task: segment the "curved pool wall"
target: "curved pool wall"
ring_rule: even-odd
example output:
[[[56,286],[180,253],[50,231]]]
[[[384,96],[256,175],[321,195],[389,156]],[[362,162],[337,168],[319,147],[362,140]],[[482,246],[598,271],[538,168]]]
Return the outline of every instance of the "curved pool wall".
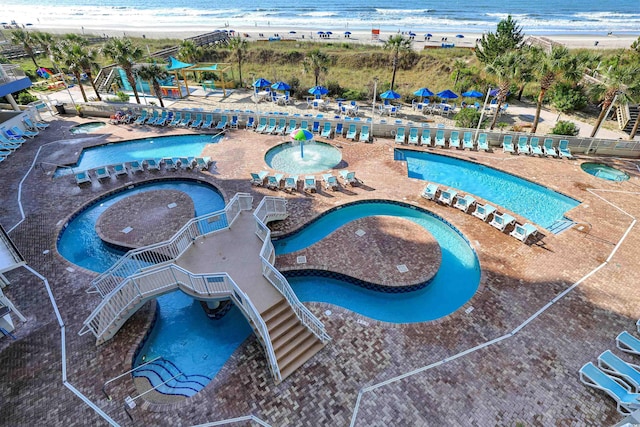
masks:
[[[596,177],[607,180],[614,181],[625,181],[629,179],[629,175],[625,172],[610,166],[601,163],[587,162],[581,164],[581,169],[585,172]]]
[[[153,137],[101,145],[84,149],[76,163],[69,166],[75,170],[87,170],[106,165],[135,161],[153,158],[176,157],[196,157],[200,156],[206,145],[219,142],[223,135],[191,134],[173,136]],[[68,175],[72,170],[66,167],[57,169],[54,176]]]
[[[326,143],[315,141],[298,143],[287,142],[276,146],[267,151],[265,155],[265,161],[270,168],[291,174],[311,174],[331,169],[338,165],[342,160],[342,154],[340,150]]]
[[[476,254],[464,235],[444,219],[430,212],[407,204],[385,200],[375,200],[358,202],[329,210],[302,229],[273,241],[277,254],[284,254],[300,250],[321,240],[337,229],[351,221],[368,216],[393,216],[407,219],[423,227],[433,235],[440,245],[442,256],[441,267],[427,287],[412,292],[400,293],[385,293],[371,290],[340,280],[318,276],[290,277],[289,281],[301,301],[325,302],[340,306],[374,319],[394,323],[410,323],[434,320],[453,313],[471,299],[477,290],[480,280],[480,265]],[[339,256],[339,248],[335,256]]]
[[[545,228],[550,228],[557,220],[562,220],[566,212],[579,205],[579,201],[535,183],[508,173],[500,171],[491,167],[447,156],[430,153],[407,150],[396,150],[396,160],[407,160],[408,177],[437,183],[446,186],[452,187],[464,192],[473,194],[499,206],[503,207]]]
[[[81,124],[74,126],[69,129],[70,133],[75,134],[91,133],[106,126],[106,124],[102,122],[90,122]]]

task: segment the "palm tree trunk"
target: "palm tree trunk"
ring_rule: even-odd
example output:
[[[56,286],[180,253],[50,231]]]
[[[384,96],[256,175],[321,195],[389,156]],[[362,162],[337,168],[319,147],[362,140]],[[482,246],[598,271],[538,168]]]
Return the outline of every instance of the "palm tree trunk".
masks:
[[[98,101],[102,101],[102,100],[99,93],[98,92],[93,78],[91,73],[86,71],[85,71],[93,89],[96,95],[96,97]]]
[[[139,97],[136,86],[136,82],[131,69],[130,68],[125,70],[125,73],[127,77],[127,79],[132,87],[136,101],[139,105],[141,103]]]
[[[522,96],[526,85],[526,83],[523,83],[520,87],[518,92],[517,99],[519,101],[521,101]]]
[[[535,135],[537,128],[539,121],[541,110],[542,103],[546,92],[546,89],[541,89],[538,98],[536,107],[536,111],[534,119],[531,130],[531,133]]]
[[[629,140],[633,140],[638,130],[640,123],[640,113],[636,118],[634,126],[631,131],[629,138]]]
[[[35,56],[32,54],[30,54],[30,56],[36,68],[36,71],[39,67],[40,68],[36,61]]]
[[[391,84],[390,90],[393,91],[394,88],[396,75],[398,59],[397,56],[395,56],[392,62],[393,68]]]
[[[595,125],[594,126],[592,132],[590,136],[591,137],[593,138],[597,132],[601,124],[605,117],[605,115],[608,110],[609,106],[611,103],[611,101],[607,101],[603,103],[602,108]]]
[[[165,108],[162,97],[162,94],[160,85],[155,78],[153,81],[153,86],[155,94],[159,101],[161,107],[164,108]]]
[[[501,101],[500,99],[497,104],[497,107],[493,118],[490,126],[490,130],[493,130],[497,122],[497,121],[501,107],[503,103],[502,99]]]
[[[79,72],[74,72],[74,75],[77,81],[77,83],[80,89],[83,99],[85,103],[89,101],[88,100],[83,86],[81,82],[81,76]]]
[[[242,72],[242,60],[240,59],[238,60],[239,78],[241,86],[243,85]]]

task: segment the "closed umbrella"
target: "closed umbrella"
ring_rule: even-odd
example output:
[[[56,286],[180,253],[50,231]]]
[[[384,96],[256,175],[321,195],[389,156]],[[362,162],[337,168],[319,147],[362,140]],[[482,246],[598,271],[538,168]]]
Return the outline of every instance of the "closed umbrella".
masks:
[[[458,95],[448,89],[437,93],[438,98],[439,97],[445,99],[454,99],[458,98]]]
[[[470,91],[464,92],[461,95],[464,97],[477,98],[479,98],[483,96],[483,93],[473,90]]]

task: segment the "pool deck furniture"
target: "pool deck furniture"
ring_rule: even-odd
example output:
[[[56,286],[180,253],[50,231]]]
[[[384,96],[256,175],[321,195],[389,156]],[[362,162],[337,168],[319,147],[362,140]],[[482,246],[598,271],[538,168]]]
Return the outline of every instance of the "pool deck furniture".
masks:
[[[553,139],[551,138],[545,138],[543,144],[543,148],[542,148],[545,155],[546,156],[558,157],[558,153],[554,147],[553,144]]]
[[[607,375],[591,362],[587,362],[579,371],[580,381],[587,386],[603,391],[608,395],[615,400],[618,412],[624,415],[628,414],[635,410],[640,409],[640,394],[630,392],[630,386],[621,379]]]
[[[408,140],[408,144],[419,145],[419,129],[415,127],[411,127],[409,133]]]
[[[451,206],[454,202],[455,199],[457,195],[457,191],[451,189],[441,190],[438,200],[440,202],[443,204]]]
[[[495,212],[493,218],[489,224],[501,231],[504,232],[507,227],[511,224],[515,224],[516,220],[514,217],[507,213],[500,214]]]
[[[276,174],[267,176],[267,180],[266,187],[273,190],[277,190],[280,189],[284,175],[285,174],[278,173]]]
[[[292,176],[286,177],[284,181],[284,190],[290,192],[297,191],[298,182],[298,178],[297,174]]]
[[[421,143],[422,145],[431,146],[432,141],[431,140],[431,134],[430,129],[426,128],[422,130],[421,139]]]
[[[254,128],[255,132],[260,133],[264,133],[267,126],[267,118],[265,117],[260,117],[258,125]]]
[[[461,147],[461,143],[459,137],[459,132],[457,131],[452,131],[450,135],[449,142],[449,148],[453,148],[460,149]]]
[[[530,148],[528,142],[528,137],[524,136],[520,136],[518,139],[517,146],[517,154],[524,154],[528,155],[531,154]]]
[[[421,194],[421,198],[422,197],[429,200],[435,200],[439,189],[439,185],[434,183],[430,183],[426,185]]]
[[[254,185],[259,186],[263,186],[265,182],[265,179],[269,173],[268,171],[263,170],[257,173],[251,173],[251,184]]]
[[[277,122],[275,118],[269,118],[269,122],[263,133],[267,134],[271,134],[275,132],[277,124]]]
[[[514,154],[515,150],[513,144],[513,137],[510,135],[505,135],[503,138],[502,146],[503,148],[503,152],[506,153]]]
[[[482,133],[478,135],[478,140],[477,147],[478,151],[481,150],[485,150],[483,151],[488,152],[490,151],[490,147],[488,141],[488,137],[486,133]]]
[[[90,182],[91,182],[91,178],[88,171],[81,171],[83,172],[76,173],[75,176],[76,183],[79,185],[83,183]]]
[[[191,115],[191,113],[187,112],[178,125],[178,126],[183,127],[188,127],[192,120]]]
[[[640,356],[640,340],[632,335],[626,331],[622,331],[616,338],[616,347],[622,351],[639,356]]]
[[[201,128],[204,129],[211,129],[213,124],[213,115],[211,114],[206,114],[203,122]]]
[[[524,243],[526,243],[529,238],[533,236],[537,235],[538,231],[536,227],[530,223],[526,223],[522,225],[516,223],[514,230],[509,234]]]
[[[195,160],[194,158],[183,157],[179,157],[177,163],[179,164],[180,168],[189,170],[193,168]]]
[[[317,192],[317,182],[315,176],[309,175],[305,177],[304,184],[303,188],[306,193],[306,191],[313,192]]]
[[[162,164],[163,162],[165,166],[165,169],[170,170],[177,170],[177,162],[172,158],[163,158],[162,160]]]
[[[620,377],[628,383],[636,393],[640,391],[640,366],[634,364],[628,363],[621,359],[609,350],[605,350],[598,358],[598,367],[603,371],[611,376]]]
[[[179,125],[182,119],[182,113],[179,111],[175,113],[173,118],[168,124],[169,126],[174,127]]]
[[[23,120],[26,126],[32,130],[43,130],[49,127],[49,123],[40,122],[32,120],[30,117],[25,117]]]
[[[400,144],[404,144],[405,142],[405,128],[403,127],[398,127],[396,130],[395,138],[395,142]]]
[[[541,157],[545,155],[539,143],[539,138],[537,137],[532,137],[531,136],[529,145],[530,149],[530,154],[533,155],[537,155]]]
[[[477,204],[476,205],[476,209],[471,214],[482,220],[486,222],[490,219],[488,218],[495,213],[497,209],[493,206],[489,204],[483,204],[485,205]]]
[[[125,162],[120,164],[117,164],[113,165],[114,172],[116,177],[122,175],[127,175],[128,173]]]
[[[133,124],[137,125],[141,125],[142,124],[146,121],[148,117],[147,118],[148,113],[147,110],[142,110],[141,114],[137,117],[133,123]]]
[[[440,129],[436,131],[435,144],[436,147],[446,147],[446,140],[444,134],[444,130]]]
[[[5,134],[0,134],[0,143],[7,144],[14,144],[12,145],[18,144],[18,145],[23,143],[27,140],[23,138],[11,137],[4,133]]]
[[[223,130],[227,128],[228,126],[228,116],[224,115],[223,115],[220,120],[215,127],[215,129],[219,130]]]
[[[355,124],[350,124],[346,135],[346,139],[351,140],[355,140],[356,138],[357,129]]]
[[[195,160],[195,167],[196,167],[200,170],[208,170],[210,165],[211,161],[210,157],[197,157],[193,160]]]
[[[196,129],[201,127],[203,123],[203,117],[202,113],[198,113],[197,112],[196,117],[192,123],[191,123],[190,127]]]
[[[343,170],[342,169],[339,173],[345,182],[345,184],[348,184],[352,186],[359,185],[360,181],[355,175],[355,171]]]
[[[331,138],[332,130],[331,122],[325,122],[322,129],[321,133],[321,137],[327,138]]]
[[[476,199],[471,196],[467,194],[461,197],[457,197],[455,202],[453,206],[458,209],[466,213],[469,213],[470,209],[476,204]]]
[[[561,158],[574,159],[574,157],[571,153],[569,148],[568,147],[569,141],[567,140],[560,140],[559,142],[558,151],[559,155]]]
[[[32,139],[36,136],[39,135],[39,131],[35,131],[23,130],[16,126],[12,126],[7,132],[7,133],[10,137],[19,138],[26,138]]]
[[[468,149],[473,150],[475,147],[473,140],[472,132],[466,131],[463,135],[462,148],[464,149]]]
[[[144,171],[144,168],[142,163],[138,161],[130,161],[132,162],[128,162],[127,165],[132,172],[135,172]]]
[[[96,169],[95,168],[94,172],[98,180],[101,181],[102,179],[106,179],[111,177],[110,173],[106,167],[100,167]]]
[[[358,137],[358,141],[362,142],[366,142],[368,143],[370,139],[370,133],[369,126],[365,125],[362,125],[360,133]]]
[[[153,159],[147,159],[142,162],[147,164],[147,169],[150,170],[159,170],[160,168],[161,160]]]
[[[337,191],[339,188],[338,180],[337,179],[334,175],[330,174],[323,174],[322,177],[324,184],[325,189],[330,189],[333,191]]]

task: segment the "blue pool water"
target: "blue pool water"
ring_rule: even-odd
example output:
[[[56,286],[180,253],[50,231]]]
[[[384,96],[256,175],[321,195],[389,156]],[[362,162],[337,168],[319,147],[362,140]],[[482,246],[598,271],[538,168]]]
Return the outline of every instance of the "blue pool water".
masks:
[[[403,218],[414,222],[429,231],[438,242],[441,248],[442,260],[439,271],[428,286],[418,291],[396,294],[376,292],[337,280],[318,277],[298,277],[288,279],[294,290],[301,301],[326,302],[340,306],[374,319],[395,323],[406,323],[433,320],[450,314],[466,303],[476,292],[480,278],[480,267],[475,253],[464,238],[443,221],[422,211],[396,204],[375,202],[367,202],[349,205],[330,212],[297,233],[288,237],[274,242],[277,254],[284,254],[302,249],[322,239],[343,225],[358,218],[383,215]]]
[[[309,141],[301,144],[289,142],[275,146],[266,153],[265,158],[265,162],[273,169],[291,174],[306,174],[315,173],[331,169],[340,163],[342,159],[342,155],[340,150],[328,144],[314,141]]]
[[[216,143],[223,137],[204,134],[198,135],[187,135],[169,136],[148,138],[87,148],[83,150],[76,164],[70,166],[76,170],[87,170],[106,165],[153,158],[176,157],[196,157],[200,156],[205,146],[212,143]],[[60,176],[71,173],[70,168],[58,168],[54,176]]]
[[[510,174],[482,165],[446,156],[423,152],[417,152],[406,150],[399,150],[407,162],[408,176],[452,187],[464,192],[481,197],[494,204],[501,206],[526,218],[532,222],[548,229],[555,221],[561,220],[566,212],[579,205],[580,202],[542,186]]]

